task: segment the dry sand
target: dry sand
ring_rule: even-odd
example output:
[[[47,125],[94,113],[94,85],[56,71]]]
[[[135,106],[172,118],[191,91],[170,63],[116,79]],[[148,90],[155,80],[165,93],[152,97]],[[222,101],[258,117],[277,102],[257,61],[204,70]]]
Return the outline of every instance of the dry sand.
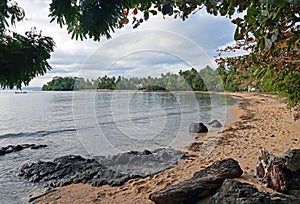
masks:
[[[294,122],[293,112],[287,109],[284,101],[277,96],[260,94],[236,93],[238,94],[230,94],[240,99],[240,104],[230,109],[235,116],[235,120],[231,124],[227,124],[222,132],[217,135],[200,136],[197,140],[204,142],[202,151],[198,152],[189,152],[193,157],[188,160],[184,160],[180,161],[170,169],[155,175],[142,179],[134,179],[129,181],[122,186],[118,187],[111,187],[107,185],[100,187],[93,187],[87,184],[74,184],[60,188],[39,198],[36,203],[101,203],[153,203],[148,198],[151,193],[169,186],[183,181],[192,177],[193,173],[211,164],[215,161],[227,158],[233,158],[239,162],[244,172],[243,176],[238,180],[251,183],[258,187],[260,190],[272,192],[272,190],[267,188],[258,182],[254,175],[255,168],[258,155],[258,151],[261,147],[265,147],[271,152],[275,154],[280,155],[288,149],[300,148],[300,120]]]

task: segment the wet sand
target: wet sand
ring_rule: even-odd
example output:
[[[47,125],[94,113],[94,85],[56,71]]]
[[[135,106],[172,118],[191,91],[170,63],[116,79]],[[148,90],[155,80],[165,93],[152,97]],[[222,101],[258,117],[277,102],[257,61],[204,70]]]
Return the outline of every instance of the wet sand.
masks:
[[[36,203],[83,203],[87,204],[104,203],[153,203],[148,197],[153,192],[183,181],[192,177],[194,173],[218,160],[229,158],[233,158],[238,161],[244,172],[243,176],[238,180],[253,184],[263,191],[274,192],[260,183],[254,175],[256,163],[258,156],[258,150],[262,147],[264,147],[276,155],[280,155],[290,148],[300,148],[300,120],[294,121],[293,116],[294,112],[287,109],[283,99],[273,95],[240,93],[229,93],[240,99],[239,105],[235,106],[230,110],[234,115],[234,119],[230,124],[226,124],[222,132],[203,136],[199,135],[195,142],[202,142],[201,151],[188,151],[193,156],[189,159],[180,161],[170,169],[147,178],[130,180],[122,186],[118,187],[111,187],[107,185],[100,187],[93,187],[87,184],[74,184],[56,189],[56,190],[45,195],[36,200]]]

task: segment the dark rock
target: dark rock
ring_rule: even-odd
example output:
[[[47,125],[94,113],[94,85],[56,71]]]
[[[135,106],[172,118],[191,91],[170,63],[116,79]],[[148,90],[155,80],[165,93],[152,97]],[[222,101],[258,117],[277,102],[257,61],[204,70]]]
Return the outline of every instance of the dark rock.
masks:
[[[211,127],[218,128],[222,127],[222,125],[219,121],[215,119],[216,120],[211,121],[209,124]]]
[[[227,178],[236,178],[241,176],[243,172],[239,165],[237,161],[231,158],[230,158],[215,162],[211,165],[210,166],[195,173],[194,174],[192,178],[193,179],[201,178],[210,176],[219,178],[220,179],[224,180]]]
[[[300,169],[300,149],[290,149],[282,155],[283,160],[284,159],[286,167],[290,170],[292,171],[296,171]]]
[[[223,183],[221,187],[217,192],[211,199],[212,203],[217,203],[215,204],[224,203],[233,203],[246,204],[251,203],[260,204],[273,203],[271,204],[280,203],[284,204],[287,203],[297,203],[297,199],[293,196],[286,195],[282,194],[271,194],[264,192],[259,192],[258,189],[251,185],[247,183],[243,183],[233,179],[226,179]]]
[[[2,147],[0,150],[0,156],[2,156],[6,154],[6,152]]]
[[[0,148],[0,156],[2,156],[9,153],[21,151],[24,149],[30,148],[31,149],[38,149],[42,148],[47,147],[47,145],[43,145],[29,144],[22,144],[20,145],[9,145],[5,147]]]
[[[189,132],[194,133],[204,133],[208,132],[208,128],[201,122],[199,123],[192,123],[189,128]]]
[[[19,175],[32,182],[49,181],[49,185],[56,186],[58,185],[63,186],[73,183],[90,183],[97,186],[108,184],[112,184],[116,183],[120,185],[127,181],[130,177],[126,175],[119,173],[113,171],[108,169],[97,161],[93,159],[86,159],[80,156],[69,155],[57,158],[52,162],[40,162],[29,164],[25,164],[21,169]]]
[[[20,151],[24,149],[21,145],[16,145],[14,148],[14,152]]]
[[[152,152],[148,150],[145,150],[141,153],[144,155],[151,155],[152,153]]]
[[[149,198],[153,201],[158,204],[168,204],[187,203],[185,204],[195,203],[199,200],[207,196],[212,194],[222,185],[223,181],[227,178],[231,178],[240,177],[243,172],[238,163],[238,162],[232,159],[227,159],[213,163],[211,166],[199,171],[195,173],[191,179],[182,182],[176,185],[170,186],[166,188],[156,192],[152,193]]]
[[[30,147],[30,149],[38,149],[47,147],[47,145],[37,145]]]

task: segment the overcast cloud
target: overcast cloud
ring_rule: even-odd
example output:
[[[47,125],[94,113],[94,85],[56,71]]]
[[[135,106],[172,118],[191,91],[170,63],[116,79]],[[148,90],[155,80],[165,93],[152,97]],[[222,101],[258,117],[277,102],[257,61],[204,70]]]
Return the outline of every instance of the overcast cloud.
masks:
[[[31,82],[29,86],[41,86],[52,79],[55,76],[76,76],[88,78],[95,78],[105,74],[117,76],[119,75],[128,77],[135,76],[158,76],[162,73],[170,72],[177,73],[180,69],[184,70],[193,67],[200,69],[208,65],[215,67],[214,58],[217,49],[233,41],[233,34],[235,27],[229,20],[224,17],[216,17],[208,15],[203,9],[185,21],[168,17],[165,19],[160,15],[152,17],[138,28],[133,30],[131,24],[113,34],[113,38],[109,40],[103,39],[99,42],[95,42],[91,40],[77,41],[71,39],[65,28],[61,28],[55,23],[50,23],[49,12],[49,5],[50,1],[44,0],[18,0],[19,5],[25,9],[27,20],[17,24],[16,30],[21,33],[27,31],[33,26],[42,31],[43,35],[52,37],[56,43],[56,48],[49,63],[54,68],[44,76],[38,77]]]

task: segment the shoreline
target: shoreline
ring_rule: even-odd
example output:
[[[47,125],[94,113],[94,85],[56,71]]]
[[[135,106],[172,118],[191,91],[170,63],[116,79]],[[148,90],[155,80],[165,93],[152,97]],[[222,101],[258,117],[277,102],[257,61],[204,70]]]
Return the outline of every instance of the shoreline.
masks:
[[[93,187],[87,184],[73,184],[59,188],[42,196],[35,200],[36,203],[129,203],[154,203],[148,199],[150,193],[164,188],[167,186],[176,184],[192,177],[193,173],[208,166],[213,162],[227,158],[233,158],[237,160],[245,173],[238,180],[252,184],[256,186],[259,190],[275,193],[272,189],[267,188],[256,180],[254,175],[254,171],[258,155],[258,150],[263,146],[278,156],[290,148],[300,148],[300,121],[293,121],[292,113],[287,109],[282,99],[275,95],[240,93],[222,93],[239,98],[239,103],[228,110],[234,117],[232,121],[224,126],[222,131],[218,135],[216,146],[209,150],[209,154],[202,149],[203,152],[189,152],[193,157],[188,160],[181,160],[171,168],[157,174],[141,179],[133,179],[121,186],[115,187],[111,187],[107,185],[100,187]],[[202,139],[195,139],[196,143]],[[204,157],[200,155],[204,153]]]

